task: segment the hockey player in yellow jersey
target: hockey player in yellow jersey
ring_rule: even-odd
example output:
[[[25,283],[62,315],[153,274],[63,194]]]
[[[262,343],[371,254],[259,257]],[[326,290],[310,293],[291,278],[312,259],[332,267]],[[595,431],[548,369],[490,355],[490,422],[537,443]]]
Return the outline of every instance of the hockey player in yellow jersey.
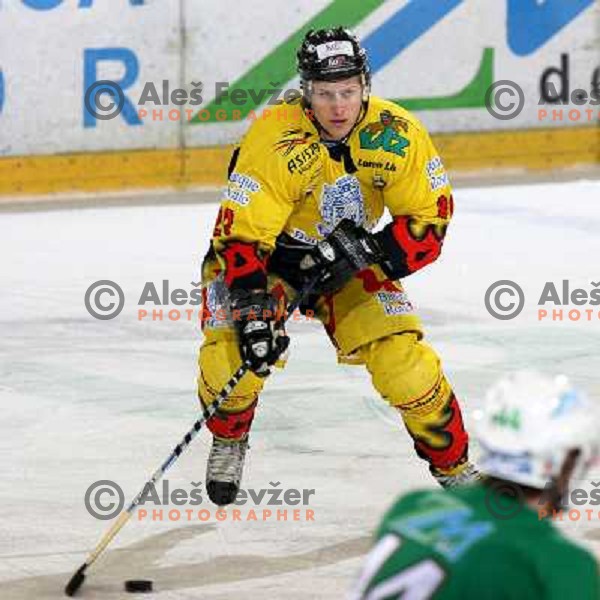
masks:
[[[203,264],[204,328],[205,339],[199,353],[199,400],[207,407],[244,358],[250,361],[252,368],[207,425],[214,437],[207,468],[207,492],[214,503],[231,504],[239,488],[250,429],[262,387],[274,364],[284,365],[281,356],[289,343],[280,309],[312,280],[319,279],[303,306],[321,320],[341,362],[365,365],[380,396],[398,411],[420,457],[426,460],[432,475],[444,486],[458,485],[478,476],[468,459],[468,437],[463,425],[460,407],[434,350],[424,341],[421,322],[400,281],[437,259],[453,209],[452,191],[444,167],[423,125],[409,112],[395,104],[370,95],[370,74],[365,50],[348,30],[337,28],[308,32],[297,55],[303,95],[298,101],[279,104],[254,122],[230,159],[228,187],[224,190],[210,248]],[[387,209],[393,220],[376,233],[372,233]]]

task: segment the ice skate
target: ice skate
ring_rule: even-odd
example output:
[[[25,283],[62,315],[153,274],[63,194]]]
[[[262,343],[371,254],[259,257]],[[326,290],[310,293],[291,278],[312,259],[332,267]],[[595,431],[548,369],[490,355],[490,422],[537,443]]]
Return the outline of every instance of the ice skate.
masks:
[[[446,489],[463,486],[473,483],[482,481],[483,477],[471,462],[465,462],[448,471],[442,471],[432,468],[431,472],[433,476],[442,487]]]
[[[207,463],[206,484],[207,492],[211,501],[219,506],[231,504],[235,499],[239,490],[246,452],[248,448],[248,435],[238,440],[230,440],[213,436],[213,443]]]

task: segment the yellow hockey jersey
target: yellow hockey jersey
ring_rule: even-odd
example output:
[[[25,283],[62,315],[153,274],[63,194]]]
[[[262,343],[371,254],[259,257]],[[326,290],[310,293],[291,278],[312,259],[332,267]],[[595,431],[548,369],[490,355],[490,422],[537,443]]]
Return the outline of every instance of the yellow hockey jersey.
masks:
[[[321,140],[310,113],[299,103],[283,103],[271,108],[256,119],[233,154],[227,187],[223,190],[220,209],[213,235],[213,247],[219,254],[232,240],[256,244],[260,252],[273,252],[278,235],[285,233],[299,242],[314,244],[330,233],[341,219],[348,218],[369,230],[375,227],[387,207],[393,217],[410,216],[410,231],[416,238],[433,228],[441,240],[453,209],[450,184],[442,162],[426,130],[416,117],[398,105],[372,95],[367,109],[349,136],[341,153],[339,144],[328,145]]]

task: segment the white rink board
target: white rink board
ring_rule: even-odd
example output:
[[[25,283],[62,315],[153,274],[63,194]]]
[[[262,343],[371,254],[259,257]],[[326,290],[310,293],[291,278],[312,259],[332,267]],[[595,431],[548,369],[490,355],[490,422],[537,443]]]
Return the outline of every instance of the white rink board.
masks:
[[[86,66],[93,63],[85,58],[85,52],[117,51],[112,60],[97,60],[97,79],[121,80],[126,70],[123,56],[135,56],[137,68],[130,64],[130,72],[138,72],[134,83],[125,92],[132,98],[139,98],[146,81],[154,81],[159,88],[163,79],[169,79],[175,87],[179,86],[181,57],[179,22],[179,1],[165,0],[145,6],[130,6],[128,0],[97,0],[88,8],[80,8],[78,2],[71,0],[52,10],[41,11],[31,9],[19,2],[3,2],[0,6],[0,65],[4,78],[4,101],[0,116],[0,155],[54,154],[58,153],[147,148],[172,148],[178,145],[180,124],[176,122],[148,121],[140,125],[130,124],[120,117],[107,121],[98,121],[96,127],[85,127],[84,122],[84,81]]]
[[[18,155],[215,145],[233,142],[248,127],[248,121],[187,125],[185,118],[170,120],[167,111],[179,108],[173,104],[162,105],[162,120],[124,118],[124,112],[113,120],[96,122],[94,127],[84,121],[85,72],[91,70],[89,52],[114,52],[98,60],[97,79],[119,79],[127,73],[133,78],[124,91],[129,102],[137,103],[146,82],[153,82],[159,90],[163,80],[169,80],[171,89],[180,88],[190,92],[194,82],[203,81],[205,91],[202,107],[178,107],[196,112],[214,98],[216,81],[228,81],[232,84],[261,65],[271,51],[308,24],[322,10],[337,3],[261,0],[243,8],[232,0],[198,3],[191,0],[17,0],[0,4],[0,155]],[[493,119],[483,107],[417,111],[432,132],[442,132],[584,125],[589,121],[538,121],[538,91],[541,73],[549,67],[559,67],[562,53],[569,55],[570,89],[590,89],[592,76],[598,64],[598,27],[600,7],[585,0],[540,3],[520,18],[524,25],[519,29],[508,16],[519,3],[493,0],[439,0],[387,0],[359,18],[354,28],[368,45],[376,38],[371,55],[375,64],[374,93],[394,99],[443,97],[456,94],[474,78],[486,47],[493,49],[493,80],[512,79],[524,89],[526,103],[523,112],[511,122]],[[566,17],[551,17],[565,26],[546,31],[539,25],[545,20],[533,10],[565,12]],[[276,76],[267,70],[256,81],[257,86],[269,86]],[[281,88],[298,88],[297,80],[275,80]],[[347,10],[337,0],[339,19],[343,23]],[[530,47],[522,47],[528,35],[539,40]],[[282,58],[286,64],[294,61],[293,50]],[[582,12],[570,14],[568,6],[582,6]],[[440,15],[432,20],[432,5]],[[406,41],[396,48],[398,39]]]

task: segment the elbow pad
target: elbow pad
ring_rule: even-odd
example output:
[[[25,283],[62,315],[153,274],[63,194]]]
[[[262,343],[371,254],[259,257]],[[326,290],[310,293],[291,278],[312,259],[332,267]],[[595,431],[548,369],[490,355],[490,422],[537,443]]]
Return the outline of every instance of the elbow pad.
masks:
[[[266,289],[267,285],[267,273],[266,266],[268,255],[261,256],[257,248],[256,244],[247,243],[236,241],[227,243],[225,249],[219,252],[225,263],[224,279],[228,289]]]
[[[375,235],[384,255],[380,265],[387,276],[391,279],[404,278],[436,260],[440,254],[447,225],[422,224],[412,217],[401,216],[397,217],[380,232]]]

